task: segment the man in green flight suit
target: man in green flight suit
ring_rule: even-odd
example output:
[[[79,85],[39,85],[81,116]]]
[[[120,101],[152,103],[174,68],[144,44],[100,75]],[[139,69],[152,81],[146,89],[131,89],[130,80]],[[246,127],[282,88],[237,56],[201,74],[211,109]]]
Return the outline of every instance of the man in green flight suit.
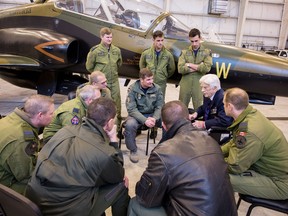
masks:
[[[86,69],[90,72],[96,71],[100,71],[104,73],[107,79],[107,85],[111,92],[111,98],[115,101],[117,108],[117,129],[119,130],[122,119],[121,114],[121,101],[120,88],[118,76],[118,71],[122,64],[122,58],[120,49],[112,44],[112,33],[110,29],[105,27],[100,30],[101,43],[91,48],[87,56],[86,65]]]
[[[14,190],[19,193],[24,194],[28,181],[30,178],[36,164],[36,160],[40,144],[38,133],[40,127],[44,127],[50,123],[53,116],[54,106],[54,100],[50,97],[39,95],[32,95],[25,102],[23,109],[16,108],[13,112],[0,120],[0,183]]]
[[[79,92],[79,88],[80,89],[87,85],[92,85],[96,87],[96,88],[100,90],[101,96],[102,97],[106,97],[111,98],[111,92],[107,87],[107,80],[105,74],[100,71],[95,71],[93,72],[92,72],[89,78],[89,82],[83,84],[77,87],[77,89],[76,96]]]
[[[226,115],[233,117],[234,121],[228,129],[232,130],[233,134],[233,138],[227,143],[221,147],[223,153],[228,164],[228,170],[230,174],[230,180],[233,187],[234,191],[242,194],[246,194],[261,198],[281,200],[288,199],[288,144],[282,132],[276,126],[257,110],[252,107],[249,103],[249,99],[248,95],[244,90],[237,88],[232,88],[225,91],[223,102]]]
[[[212,58],[210,50],[205,48],[200,42],[201,38],[200,32],[197,28],[192,28],[189,33],[189,40],[191,41],[191,45],[187,49],[183,50],[179,58],[178,65],[178,72],[183,75],[180,81],[180,85],[179,100],[181,101],[188,107],[192,96],[193,108],[195,110],[202,105],[203,97],[199,81],[201,77],[210,71],[212,64]]]
[[[87,106],[94,100],[100,97],[100,91],[95,86],[89,85],[87,85],[80,89],[79,90],[79,94],[74,99],[67,101],[62,104],[55,110],[54,115],[52,121],[49,125],[44,128],[43,135],[43,140],[44,144],[48,142],[51,138],[58,130],[67,125],[77,125],[82,122],[82,117],[86,116]]]
[[[118,146],[115,121],[116,107],[112,99],[101,97],[89,104],[87,112],[87,117],[84,118],[82,124],[74,126],[67,126],[60,129],[42,149],[38,156],[36,168],[27,187],[26,196],[39,206],[43,215],[72,216],[98,216],[111,206],[113,216],[126,216],[129,202],[128,189],[128,179],[125,175],[125,171],[123,165],[123,156],[121,151]]]
[[[159,85],[162,91],[164,99],[165,99],[165,95],[167,82],[167,79],[173,75],[175,71],[175,63],[174,58],[170,51],[163,46],[164,38],[164,34],[162,31],[158,30],[153,33],[153,45],[142,53],[141,56],[139,63],[140,69],[145,68],[147,68],[153,72],[154,82],[155,83]]]

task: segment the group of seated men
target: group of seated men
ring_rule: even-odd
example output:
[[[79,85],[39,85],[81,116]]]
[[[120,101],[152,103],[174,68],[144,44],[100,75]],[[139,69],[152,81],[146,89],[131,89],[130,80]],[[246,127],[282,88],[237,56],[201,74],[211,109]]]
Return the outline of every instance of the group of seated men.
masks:
[[[248,95],[244,90],[237,88],[228,89],[224,92],[216,75],[208,74],[199,79],[204,99],[203,105],[198,108],[195,113],[189,114],[187,106],[177,100],[164,103],[163,96],[159,86],[153,82],[153,74],[147,67],[139,71],[139,79],[129,87],[126,104],[128,114],[124,134],[127,147],[130,151],[130,160],[134,163],[138,162],[136,139],[137,129],[145,124],[148,128],[162,127],[163,134],[159,143],[150,154],[147,167],[135,187],[136,197],[130,199],[128,190],[129,178],[125,175],[123,155],[118,146],[117,132],[115,124],[116,106],[109,96],[105,83],[105,75],[100,72],[92,72],[89,83],[77,89],[76,98],[63,103],[54,111],[53,100],[48,96],[34,95],[28,98],[22,110],[17,108],[11,114],[0,120],[0,183],[5,185],[26,196],[38,205],[44,215],[102,215],[110,206],[114,215],[237,215],[237,211],[233,191],[258,197],[283,200],[288,198],[288,144],[282,132],[264,116],[250,105]],[[213,126],[227,127],[232,133],[232,138],[221,147],[206,131]],[[45,127],[43,135],[45,143],[39,153],[40,142],[37,134],[40,127]]]

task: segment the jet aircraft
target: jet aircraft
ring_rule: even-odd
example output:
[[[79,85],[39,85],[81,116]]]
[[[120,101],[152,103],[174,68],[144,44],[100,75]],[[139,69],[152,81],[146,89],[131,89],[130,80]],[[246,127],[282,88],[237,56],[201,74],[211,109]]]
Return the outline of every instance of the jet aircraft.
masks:
[[[0,77],[5,80],[17,86],[35,89],[41,94],[50,95],[54,93],[66,94],[74,90],[80,84],[87,81],[86,77],[89,73],[85,68],[86,57],[91,47],[100,43],[99,31],[103,27],[110,27],[113,33],[113,44],[121,49],[123,60],[123,65],[119,72],[119,76],[129,79],[138,77],[139,66],[138,65],[140,56],[143,50],[151,46],[152,42],[152,33],[156,30],[162,30],[165,35],[165,46],[173,53],[176,63],[182,50],[189,46],[188,33],[190,29],[169,12],[163,12],[158,8],[144,1],[126,0],[36,0],[36,2],[0,11]],[[240,87],[248,91],[253,103],[275,104],[275,96],[288,96],[288,61],[259,52],[212,42],[204,41],[203,45],[211,50],[213,61],[211,72],[217,74],[221,80],[223,88]],[[177,71],[169,81],[176,84],[178,83],[180,76]]]

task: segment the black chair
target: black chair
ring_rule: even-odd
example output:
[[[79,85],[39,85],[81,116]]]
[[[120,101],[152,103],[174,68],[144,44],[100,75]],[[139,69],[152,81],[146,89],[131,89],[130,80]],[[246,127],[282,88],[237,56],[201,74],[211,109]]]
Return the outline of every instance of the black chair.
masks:
[[[154,131],[154,126],[153,128],[149,128],[145,125],[143,125],[137,130],[145,131],[145,130],[149,131],[147,133],[147,138],[146,151],[146,155],[148,155],[149,143],[150,134],[153,129]],[[119,133],[122,134],[123,134],[123,128],[125,128],[126,121],[123,121],[121,124]],[[121,149],[122,137],[120,134],[119,139],[119,149]],[[155,136],[153,140],[154,142],[155,145]]]
[[[1,184],[0,185],[0,216],[42,216],[42,215],[37,205],[35,204],[27,198],[11,189]]]
[[[239,198],[237,204],[237,210],[239,207],[242,199],[243,200],[251,204],[246,214],[246,216],[250,216],[254,207],[262,207],[288,214],[288,199],[286,200],[275,200],[259,198],[248,195],[240,194],[239,192]]]
[[[208,131],[208,134],[213,138],[220,144],[218,145],[222,145],[229,141],[231,138],[231,133],[227,128],[223,127],[212,126]]]

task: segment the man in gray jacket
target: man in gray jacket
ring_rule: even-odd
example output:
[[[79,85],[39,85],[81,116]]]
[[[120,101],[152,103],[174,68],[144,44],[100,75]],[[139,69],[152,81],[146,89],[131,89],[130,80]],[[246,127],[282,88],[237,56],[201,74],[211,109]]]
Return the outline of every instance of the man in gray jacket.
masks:
[[[114,118],[116,114],[116,107],[114,103],[111,99],[100,97],[88,105],[87,118],[83,118],[83,124],[75,126],[67,126],[59,130],[43,148],[39,154],[36,167],[31,180],[27,187],[26,196],[38,205],[44,215],[71,216],[78,216],[101,215],[108,208],[112,205],[112,212],[114,216],[125,216],[127,213],[127,207],[129,202],[128,189],[128,179],[124,177],[123,156],[121,152],[118,148],[116,133],[116,125],[114,125]]]
[[[125,137],[125,142],[127,147],[130,151],[130,160],[135,163],[137,163],[139,159],[138,158],[136,142],[135,138],[136,138],[137,129],[144,125],[149,128],[157,127],[161,127],[161,122],[160,117],[161,113],[161,109],[163,105],[163,94],[160,88],[157,84],[153,83],[153,73],[148,68],[144,68],[140,70],[139,75],[140,79],[138,80],[129,87],[126,101],[126,105],[128,116],[126,120],[126,124],[124,133]]]

